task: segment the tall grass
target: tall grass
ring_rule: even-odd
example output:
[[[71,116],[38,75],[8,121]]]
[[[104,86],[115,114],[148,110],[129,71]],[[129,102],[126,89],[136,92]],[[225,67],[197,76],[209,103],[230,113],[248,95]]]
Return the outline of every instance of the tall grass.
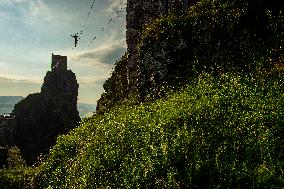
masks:
[[[199,78],[194,80],[183,89],[155,102],[136,106],[119,106],[103,116],[97,116],[84,120],[81,126],[68,135],[60,137],[49,158],[42,163],[36,176],[35,181],[40,188],[192,188],[271,188],[284,186],[284,141],[283,137],[284,129],[284,92],[283,75],[270,78],[258,78],[229,74],[225,74],[220,77],[213,77],[207,74],[202,74]]]

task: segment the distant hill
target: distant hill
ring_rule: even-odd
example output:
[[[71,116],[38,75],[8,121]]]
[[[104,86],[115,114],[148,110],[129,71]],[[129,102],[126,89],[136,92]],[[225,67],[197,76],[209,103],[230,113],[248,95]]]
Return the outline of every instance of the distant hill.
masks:
[[[93,115],[93,112],[97,111],[96,110],[96,105],[94,104],[78,103],[78,110],[81,118],[87,117]]]
[[[11,113],[13,109],[15,104],[24,98],[20,96],[0,96],[0,114],[9,113]]]
[[[25,97],[19,96],[0,96],[0,115],[6,113],[11,113],[13,109],[15,104],[24,98]],[[94,111],[95,113],[96,107],[97,106],[93,104],[79,103],[78,103],[78,110],[81,118],[83,118],[92,115]]]

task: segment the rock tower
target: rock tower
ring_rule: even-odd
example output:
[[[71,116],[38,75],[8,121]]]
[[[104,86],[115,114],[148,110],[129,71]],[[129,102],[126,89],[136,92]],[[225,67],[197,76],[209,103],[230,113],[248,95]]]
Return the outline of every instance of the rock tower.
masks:
[[[67,70],[67,56],[55,55],[52,53],[52,59],[51,68],[52,72],[54,70]]]
[[[79,86],[77,82],[75,74],[71,70],[67,70],[67,56],[52,55],[51,71],[48,71],[45,77],[40,93],[32,94],[17,104],[16,103],[14,111],[15,117],[16,133],[15,142],[28,164],[36,163],[38,155],[48,153],[50,148],[54,145],[58,136],[62,134],[65,134],[76,126],[80,120],[79,114],[77,110],[77,99]]]

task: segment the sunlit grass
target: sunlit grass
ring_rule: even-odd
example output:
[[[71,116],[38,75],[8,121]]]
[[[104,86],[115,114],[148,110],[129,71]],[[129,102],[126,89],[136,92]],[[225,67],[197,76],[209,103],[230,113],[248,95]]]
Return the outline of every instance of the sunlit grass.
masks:
[[[41,165],[37,178],[38,184],[43,187],[99,188],[109,187],[116,188],[191,188],[195,186],[202,188],[262,188],[283,185],[283,153],[284,87],[278,76],[269,80],[257,81],[254,78],[230,74],[226,74],[219,78],[215,78],[207,74],[203,74],[182,90],[156,102],[134,106],[119,106],[103,116],[85,119],[80,127],[69,135],[60,137],[48,160]]]

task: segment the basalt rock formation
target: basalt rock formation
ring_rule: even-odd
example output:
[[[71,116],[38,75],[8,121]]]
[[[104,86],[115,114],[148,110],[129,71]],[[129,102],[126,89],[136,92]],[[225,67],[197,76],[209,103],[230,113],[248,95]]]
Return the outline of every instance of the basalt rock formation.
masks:
[[[66,133],[76,126],[76,125],[80,120],[79,114],[77,110],[77,99],[79,86],[77,82],[75,74],[71,70],[67,70],[67,57],[57,56],[59,55],[53,55],[52,64],[52,71],[48,71],[45,77],[40,93],[32,94],[17,104],[16,104],[14,109],[16,128],[16,144],[20,149],[23,156],[27,163],[31,164],[35,163],[39,155],[47,153],[49,150],[55,143],[58,136]]]

